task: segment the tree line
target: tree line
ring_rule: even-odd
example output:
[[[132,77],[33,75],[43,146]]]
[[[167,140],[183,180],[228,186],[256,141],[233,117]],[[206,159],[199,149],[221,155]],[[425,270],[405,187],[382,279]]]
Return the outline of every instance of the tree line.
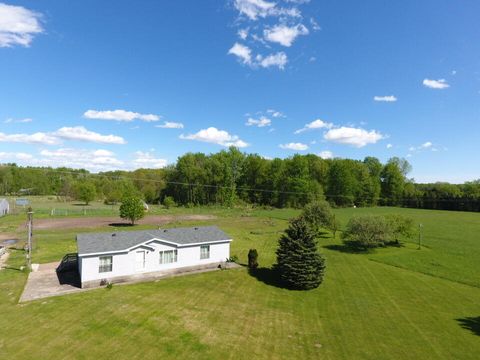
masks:
[[[440,183],[428,184],[419,184],[408,178],[411,167],[407,160],[394,157],[383,164],[375,157],[367,157],[363,160],[341,159],[324,159],[312,154],[296,155],[283,159],[267,159],[256,154],[246,154],[233,147],[213,154],[187,153],[179,158],[175,164],[162,169],[140,169],[133,171],[112,171],[93,174],[83,169],[36,167],[21,167],[14,164],[0,165],[0,195],[56,195],[66,200],[79,199],[87,186],[89,196],[110,203],[119,202],[125,194],[140,196],[148,203],[161,203],[166,198],[180,205],[189,206],[218,204],[228,206],[239,204],[252,204],[275,207],[302,207],[311,201],[324,199],[334,206],[372,206],[381,205],[452,210],[480,211],[480,180],[459,184]]]

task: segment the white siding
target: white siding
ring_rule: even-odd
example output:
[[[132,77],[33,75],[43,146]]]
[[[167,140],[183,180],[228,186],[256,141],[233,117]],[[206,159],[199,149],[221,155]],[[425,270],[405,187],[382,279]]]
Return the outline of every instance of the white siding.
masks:
[[[200,259],[200,245],[184,247],[177,247],[173,245],[162,243],[158,241],[154,241],[144,246],[138,247],[127,252],[118,254],[106,254],[91,256],[79,256],[79,270],[82,282],[106,279],[122,276],[127,276],[142,273],[154,272],[184,267],[224,262],[230,255],[230,243],[226,242],[213,244],[201,244],[210,246],[210,259]],[[160,264],[160,251],[171,250],[178,250],[178,261],[173,263],[165,264]],[[100,256],[108,256],[111,255],[113,260],[112,272],[99,273],[99,260]],[[144,250],[146,255],[145,262],[145,269],[138,271],[136,268],[136,251]]]

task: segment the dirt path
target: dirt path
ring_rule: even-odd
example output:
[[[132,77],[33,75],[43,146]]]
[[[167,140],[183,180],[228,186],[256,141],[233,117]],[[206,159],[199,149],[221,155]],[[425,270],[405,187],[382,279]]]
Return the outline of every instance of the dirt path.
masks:
[[[34,220],[33,228],[37,230],[54,229],[88,228],[107,226],[125,226],[129,223],[118,217],[82,217],[80,218],[64,218],[42,219]],[[177,216],[159,215],[150,215],[138,221],[138,224],[151,225],[162,225],[173,221],[202,220],[211,220],[216,218],[216,216],[208,215],[181,215]]]

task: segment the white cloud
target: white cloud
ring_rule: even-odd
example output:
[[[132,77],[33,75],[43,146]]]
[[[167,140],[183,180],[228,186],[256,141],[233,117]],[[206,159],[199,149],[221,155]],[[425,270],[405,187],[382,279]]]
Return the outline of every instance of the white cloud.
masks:
[[[237,10],[242,14],[245,15],[252,20],[256,20],[259,17],[265,17],[274,9],[276,5],[275,3],[262,0],[235,0],[234,5]]]
[[[136,119],[148,122],[154,122],[159,120],[160,116],[153,114],[143,114],[135,112],[118,109],[116,110],[110,110],[102,111],[92,110],[88,110],[84,113],[84,117],[91,119],[109,120],[126,122],[130,122]]]
[[[28,47],[32,41],[35,35],[43,32],[43,29],[40,23],[41,14],[27,9],[23,7],[4,4],[5,3],[0,3],[0,47],[10,47],[16,45],[20,45]]]
[[[450,87],[450,86],[446,81],[445,79],[434,80],[428,79],[424,79],[423,81],[423,85],[426,87],[434,89],[445,89]]]
[[[249,30],[248,28],[243,28],[245,29],[239,29],[237,33],[239,37],[243,40],[246,40],[248,36]]]
[[[268,113],[272,115],[272,117],[277,118],[281,118],[286,117],[282,112],[272,109],[268,109],[267,112]]]
[[[122,137],[111,135],[102,135],[98,133],[87,130],[84,126],[77,126],[75,127],[63,127],[54,132],[44,133],[46,132],[39,132],[32,134],[10,134],[0,133],[0,142],[9,142],[33,144],[56,145],[62,143],[62,140],[74,140],[100,143],[121,144],[125,144],[126,142]]]
[[[451,75],[456,75],[457,73],[457,71],[456,70],[452,70],[451,73]]]
[[[29,118],[17,119],[9,118],[5,120],[4,123],[29,123],[33,121],[33,119]]]
[[[246,46],[236,42],[229,50],[228,53],[229,54],[237,56],[244,64],[251,64],[251,52],[250,48]]]
[[[115,154],[108,150],[101,149],[95,150],[91,150],[68,148],[61,148],[54,150],[44,150],[40,151],[41,158],[36,159],[31,165],[52,166],[57,167],[61,166],[75,168],[84,168],[93,171],[105,171],[118,169],[124,165],[124,162],[116,158]]]
[[[317,155],[323,159],[332,159],[334,156],[332,152],[327,150],[323,151],[322,151]]]
[[[114,156],[114,153],[111,151],[103,149],[98,149],[93,152],[93,155],[99,157],[110,157]]]
[[[146,152],[139,151],[135,152],[135,159],[133,162],[136,168],[162,168],[166,166],[167,164],[167,160],[159,158],[156,158],[153,153],[147,152]]]
[[[334,142],[338,143],[351,145],[359,148],[367,145],[368,144],[373,144],[384,138],[385,136],[378,132],[374,130],[368,131],[361,128],[357,128],[349,127],[341,126],[343,127],[335,128],[331,129],[324,134],[324,139]]]
[[[271,126],[271,120],[263,116],[258,119],[250,118],[249,118],[245,124],[247,126],[253,126],[262,127]]]
[[[240,139],[237,135],[231,135],[226,131],[218,129],[214,127],[209,127],[209,128],[201,130],[194,134],[184,135],[180,135],[181,139],[201,141],[202,142],[212,143],[228,147],[233,146],[241,148],[249,146],[249,144]]]
[[[374,101],[381,102],[396,102],[397,100],[397,98],[393,95],[389,95],[391,96],[374,96]]]
[[[21,152],[0,152],[0,160],[5,160],[9,161],[16,160],[28,160],[33,158],[34,157],[30,154]]]
[[[332,125],[334,124],[325,122],[324,121],[320,119],[317,119],[307,124],[302,128],[295,131],[294,133],[297,134],[304,132],[308,130],[317,129],[321,129],[323,128],[330,129],[334,126]]]
[[[60,143],[60,140],[56,137],[46,133],[40,132],[32,134],[8,134],[0,133],[0,142],[11,142],[20,143],[35,144],[54,145]]]
[[[276,3],[263,0],[234,0],[234,7],[238,10],[240,14],[245,16],[251,20],[258,20],[258,18],[264,18],[268,16],[298,17],[302,15],[299,10],[294,6],[290,8],[286,8],[278,7]]]
[[[237,42],[229,49],[228,54],[236,56],[242,63],[248,65],[252,68],[256,68],[260,67],[267,68],[272,66],[276,66],[281,69],[284,69],[284,67],[288,61],[287,56],[284,52],[279,52],[275,54],[271,54],[265,57],[259,54],[253,60],[251,49],[247,46]]]
[[[435,145],[430,141],[427,141],[417,147],[413,146],[409,147],[409,152],[413,152],[425,150],[430,150],[434,152],[438,151],[438,148],[433,146]],[[445,148],[444,150],[446,150]]]
[[[182,123],[172,122],[165,121],[164,124],[160,125],[156,125],[156,127],[160,128],[175,129],[183,129],[184,127],[184,125]]]
[[[319,24],[318,24],[314,18],[310,18],[310,23],[314,31],[318,31],[322,29],[321,28]]]
[[[301,143],[295,143],[291,142],[293,143],[281,144],[279,146],[280,148],[285,149],[299,151],[304,151],[308,149],[308,145]]]
[[[123,138],[115,135],[102,135],[98,133],[88,130],[82,126],[77,126],[75,127],[63,127],[51,134],[54,136],[63,139],[70,140],[91,142],[100,143],[121,144],[125,144],[126,142]]]
[[[288,26],[284,24],[281,24],[264,30],[264,38],[268,41],[278,43],[286,47],[290,47],[299,35],[309,35],[309,30],[302,24],[298,24],[294,26]]]
[[[279,52],[275,54],[271,54],[265,57],[261,56],[262,55],[257,55],[256,59],[259,66],[266,68],[273,66],[275,66],[283,70],[288,61],[287,55],[283,52]]]
[[[233,0],[234,8],[238,11],[239,16],[236,22],[238,38],[242,41],[250,40],[250,43],[255,45],[259,48],[272,49],[272,43],[281,45],[290,48],[297,38],[302,35],[308,35],[310,31],[302,22],[303,18],[300,10],[300,6],[308,2],[304,0],[290,1],[286,0],[282,2],[266,0]],[[243,63],[254,69],[275,67],[283,70],[288,62],[287,54],[283,52],[276,52],[268,49],[268,52],[255,49],[235,41],[232,47],[228,50],[228,54],[234,55]],[[319,30],[319,25],[311,18],[310,25],[314,30]],[[272,21],[266,19],[268,16],[274,18]],[[258,21],[255,25],[251,25],[252,21]]]
[[[394,146],[393,145],[389,143],[389,144],[386,145],[387,150],[388,149],[390,149]]]

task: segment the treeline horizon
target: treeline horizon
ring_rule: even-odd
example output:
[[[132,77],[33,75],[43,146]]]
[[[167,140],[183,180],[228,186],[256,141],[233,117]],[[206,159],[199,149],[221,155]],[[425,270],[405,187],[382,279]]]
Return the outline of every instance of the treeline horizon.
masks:
[[[427,184],[417,183],[407,177],[412,167],[405,159],[394,157],[383,164],[375,157],[367,157],[363,160],[341,159],[323,159],[313,154],[301,155],[297,154],[287,158],[266,159],[256,154],[246,154],[233,147],[213,154],[187,153],[179,157],[176,163],[161,169],[141,169],[130,171],[123,170],[92,173],[84,169],[18,166],[14,164],[0,164],[0,195],[55,195],[68,200],[78,199],[79,188],[87,186],[95,193],[95,199],[117,204],[126,194],[140,196],[148,203],[162,203],[166,196],[183,206],[208,205],[218,205],[233,206],[239,204],[248,204],[281,208],[286,207],[299,208],[314,200],[327,200],[334,206],[340,207],[359,206],[399,206],[417,208],[470,211],[480,211],[480,180],[457,184],[441,182]]]

